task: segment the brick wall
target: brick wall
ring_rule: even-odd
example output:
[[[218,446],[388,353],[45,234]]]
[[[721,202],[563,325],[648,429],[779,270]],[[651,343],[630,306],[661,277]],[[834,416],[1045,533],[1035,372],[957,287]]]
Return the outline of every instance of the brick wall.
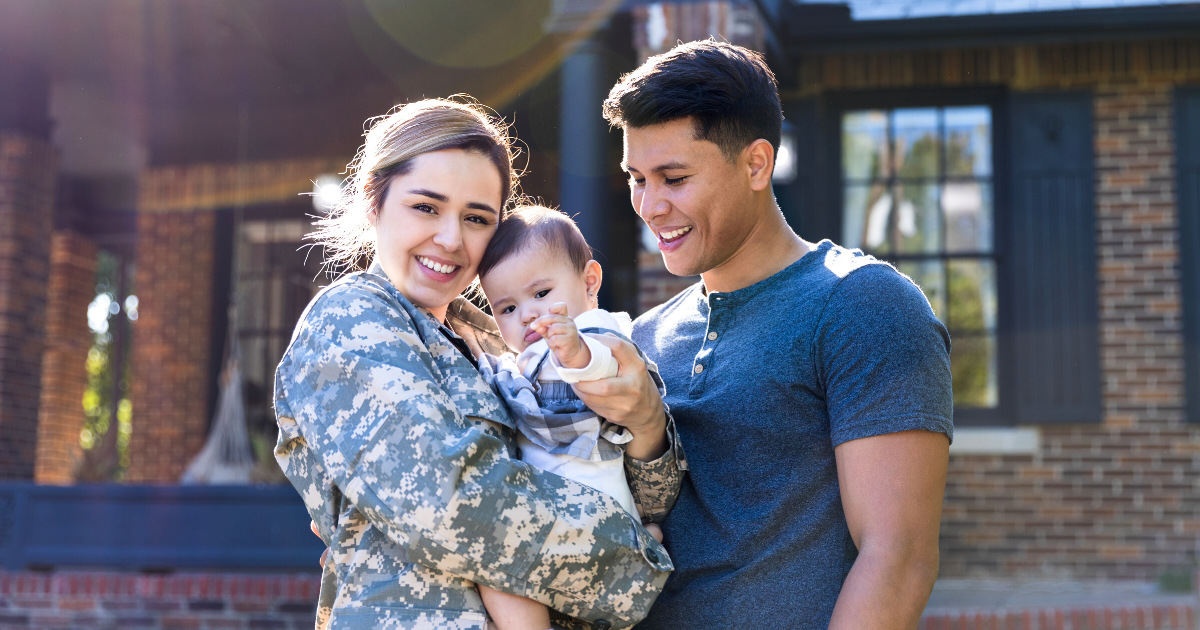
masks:
[[[97,251],[95,243],[82,235],[69,231],[56,231],[52,237],[50,251],[50,268],[46,314],[46,346],[43,352],[35,479],[38,483],[67,484],[72,483],[74,466],[81,456],[80,431],[84,418],[82,398],[87,385],[86,359],[93,340],[86,318],[87,306],[95,296],[95,274]]]
[[[800,67],[800,95],[832,90],[1004,83],[1016,90],[1087,89],[1094,94],[1097,265],[1099,284],[1104,418],[1100,425],[1041,426],[1041,445],[1033,455],[952,456],[942,526],[942,576],[1048,576],[1087,579],[1156,579],[1167,571],[1195,564],[1200,536],[1200,431],[1183,423],[1182,343],[1171,90],[1175,83],[1200,82],[1200,39],[844,55],[810,58]]]
[[[135,290],[140,299],[138,322],[132,326],[132,432],[130,442],[130,464],[124,480],[135,483],[175,483],[203,444],[207,434],[211,311],[215,216],[212,212],[146,212],[139,214]]]
[[[212,629],[309,629],[313,628],[320,578],[316,575],[201,574],[154,575],[102,572],[60,572],[54,573],[0,572],[0,630],[103,628],[130,628],[195,630]]]
[[[54,151],[47,142],[25,135],[0,132],[0,479],[32,479],[34,475],[41,365],[45,330],[46,284],[49,274],[49,249],[53,218],[53,193],[56,168]]]

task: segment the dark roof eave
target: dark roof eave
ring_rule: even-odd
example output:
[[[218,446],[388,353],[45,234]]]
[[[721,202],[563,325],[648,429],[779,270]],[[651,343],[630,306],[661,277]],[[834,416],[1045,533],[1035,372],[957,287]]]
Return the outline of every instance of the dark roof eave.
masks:
[[[1200,34],[1200,4],[1110,9],[1087,9],[1023,13],[854,21],[839,23],[820,23],[808,28],[798,24],[788,24],[786,50],[792,58],[810,54],[969,47],[1186,37],[1194,37]]]

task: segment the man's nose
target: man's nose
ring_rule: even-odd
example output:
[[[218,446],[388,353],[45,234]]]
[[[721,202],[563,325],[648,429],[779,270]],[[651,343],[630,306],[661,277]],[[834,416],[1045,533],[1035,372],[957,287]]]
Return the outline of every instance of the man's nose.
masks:
[[[640,198],[636,198],[634,204],[638,214],[647,224],[651,223],[654,218],[667,214],[670,209],[670,203],[652,186],[648,185],[640,194]]]

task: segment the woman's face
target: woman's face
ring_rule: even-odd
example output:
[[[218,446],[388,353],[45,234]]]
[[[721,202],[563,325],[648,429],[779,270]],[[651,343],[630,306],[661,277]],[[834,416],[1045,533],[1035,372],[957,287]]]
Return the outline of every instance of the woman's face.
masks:
[[[400,292],[416,305],[427,309],[440,320],[444,322],[447,306],[474,280],[479,261],[496,228],[502,197],[500,174],[492,162],[482,154],[454,149],[423,154],[413,159],[412,170],[391,180],[379,211],[369,216],[376,229],[378,257],[387,276]]]

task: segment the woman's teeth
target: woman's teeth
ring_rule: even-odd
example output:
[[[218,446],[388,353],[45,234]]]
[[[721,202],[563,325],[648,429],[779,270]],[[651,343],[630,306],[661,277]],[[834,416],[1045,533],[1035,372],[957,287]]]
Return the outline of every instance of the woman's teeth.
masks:
[[[458,266],[441,264],[422,256],[416,256],[417,260],[424,266],[439,273],[448,274],[453,272],[458,269]]]
[[[659,235],[661,240],[665,242],[679,237],[691,231],[692,227],[688,226],[686,227],[668,232],[663,232]]]

